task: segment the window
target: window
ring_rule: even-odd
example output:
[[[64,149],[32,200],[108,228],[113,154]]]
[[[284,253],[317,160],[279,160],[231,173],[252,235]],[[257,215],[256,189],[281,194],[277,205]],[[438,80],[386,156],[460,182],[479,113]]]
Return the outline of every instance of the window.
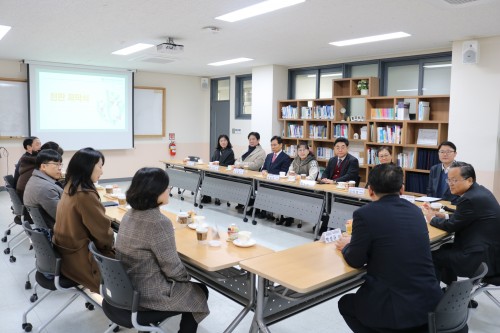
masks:
[[[309,71],[305,72],[296,74],[293,81],[295,94],[295,99],[312,99],[316,98],[316,93],[317,85],[316,87],[317,75],[317,71]]]
[[[450,93],[451,77],[451,61],[446,61],[442,62],[425,62],[423,65],[423,84],[422,91],[424,95],[440,95],[442,94],[447,95]]]
[[[230,80],[228,79],[219,79],[221,80],[217,80],[217,89],[216,100],[219,101],[228,101],[230,98]]]
[[[419,95],[419,67],[418,63],[416,64],[406,64],[408,65],[400,64],[391,64],[387,66],[387,83],[386,96],[414,96]]]
[[[236,113],[235,118],[238,119],[251,119],[252,109],[252,75],[242,75],[236,77],[236,105],[235,109]]]
[[[350,69],[350,73],[352,74],[349,76],[353,78],[358,77],[379,77],[378,65],[378,61],[377,63],[370,64],[356,65],[351,65]]]
[[[332,80],[334,79],[338,79],[343,77],[343,74],[341,68],[337,69],[321,69],[320,72],[320,79],[319,86],[320,90],[319,94],[319,98],[332,98],[333,89],[332,88]]]

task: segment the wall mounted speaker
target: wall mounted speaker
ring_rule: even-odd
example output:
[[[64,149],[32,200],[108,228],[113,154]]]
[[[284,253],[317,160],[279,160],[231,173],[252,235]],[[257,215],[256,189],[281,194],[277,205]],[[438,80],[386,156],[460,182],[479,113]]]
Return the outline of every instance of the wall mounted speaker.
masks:
[[[207,78],[201,78],[201,88],[204,89],[208,89],[209,85],[209,79]]]
[[[477,64],[479,60],[479,46],[478,41],[472,40],[471,41],[467,41],[463,42],[462,49],[462,63],[465,64]]]

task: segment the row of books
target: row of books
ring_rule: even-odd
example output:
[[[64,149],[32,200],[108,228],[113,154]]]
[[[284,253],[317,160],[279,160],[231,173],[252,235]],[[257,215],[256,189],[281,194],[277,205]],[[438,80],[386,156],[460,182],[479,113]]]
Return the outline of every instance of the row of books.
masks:
[[[316,152],[316,154],[317,158],[324,159],[329,159],[335,156],[334,155],[333,149],[324,147],[317,147]]]
[[[374,119],[382,119],[393,120],[396,118],[395,109],[393,108],[374,108],[372,109],[371,110],[371,118]]]
[[[309,125],[309,138],[316,139],[328,139],[327,126],[323,125]]]
[[[430,103],[425,101],[421,101],[418,103],[417,118],[419,120],[424,121],[429,120],[430,112]]]
[[[303,138],[304,136],[304,134],[303,125],[289,124],[287,128],[288,132],[287,133],[287,137],[296,138]]]
[[[367,159],[367,163],[370,164],[379,164],[379,160],[377,155],[378,149],[374,148],[368,148],[366,152]]]
[[[313,118],[316,119],[334,119],[335,113],[335,111],[333,105],[323,105],[321,106],[315,106],[314,109]]]
[[[333,134],[334,138],[343,137],[348,137],[348,125],[344,124],[338,124],[334,126],[333,130]]]
[[[401,126],[399,125],[388,125],[384,127],[377,127],[377,143],[388,143],[401,144]]]
[[[282,110],[282,118],[285,119],[298,119],[297,107],[291,106],[293,105],[289,105],[287,106],[283,106],[281,112]]]
[[[401,167],[404,168],[414,168],[414,153],[415,152],[411,151],[407,153],[399,153],[397,156],[397,160],[396,164]]]
[[[284,148],[285,153],[292,157],[296,156],[297,152],[297,145],[285,145]]]
[[[300,109],[300,119],[326,119],[333,120],[335,114],[334,105],[318,105],[313,107],[303,106]],[[297,107],[290,105],[286,106],[283,106],[281,110],[282,114],[282,119],[299,119],[299,113]]]

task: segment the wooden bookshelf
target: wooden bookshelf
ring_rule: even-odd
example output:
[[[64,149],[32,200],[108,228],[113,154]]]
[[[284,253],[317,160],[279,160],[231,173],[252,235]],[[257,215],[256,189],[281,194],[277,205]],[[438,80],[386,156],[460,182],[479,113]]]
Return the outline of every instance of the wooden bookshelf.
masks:
[[[408,165],[402,166],[405,173],[406,189],[408,193],[424,193],[428,178],[430,168],[434,162],[438,163],[437,152],[438,143],[447,140],[450,99],[448,95],[421,96],[378,96],[379,88],[379,79],[374,77],[337,79],[333,80],[333,94],[331,99],[285,100],[278,102],[277,118],[282,125],[284,142],[285,146],[297,145],[299,141],[307,141],[315,154],[320,166],[326,167],[329,157],[333,157],[333,144],[342,128],[341,135],[347,137],[352,145],[363,148],[359,156],[363,158],[364,163],[360,164],[360,176],[362,184],[367,181],[369,172],[375,165],[376,161],[371,161],[368,155],[369,150],[375,151],[382,146],[389,146],[392,150],[393,162],[398,164],[398,154],[407,154]],[[424,145],[418,144],[419,130],[437,130],[437,140],[435,145]],[[363,99],[365,107],[361,119],[351,119],[350,103],[354,99]],[[410,103],[410,120],[400,120],[394,119],[397,114],[397,107],[400,102]],[[379,139],[377,127],[384,128],[386,132],[399,130],[399,140],[388,142]],[[428,120],[418,120],[418,106],[420,102],[429,103],[430,110]],[[294,138],[288,137],[290,124],[303,126],[303,138]],[[312,137],[311,129],[315,126],[325,126],[327,134],[325,138]],[[373,109],[393,109],[391,119],[379,119]],[[357,88],[357,83],[361,80],[368,80],[368,95],[361,95]],[[284,118],[282,110],[284,107],[290,110],[295,108],[292,119]],[[366,127],[366,139],[361,138],[361,129]],[[327,154],[320,155],[318,149]],[[342,114],[341,109],[346,109],[346,113]],[[418,187],[411,185],[418,183]]]

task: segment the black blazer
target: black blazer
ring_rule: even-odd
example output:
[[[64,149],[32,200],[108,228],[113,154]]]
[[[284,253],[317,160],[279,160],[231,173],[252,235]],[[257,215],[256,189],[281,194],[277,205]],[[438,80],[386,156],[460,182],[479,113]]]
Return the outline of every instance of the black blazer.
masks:
[[[356,181],[356,187],[359,182],[359,164],[358,159],[351,155],[347,153],[341,167],[340,177],[335,180],[338,182],[343,182],[352,180]],[[336,156],[329,160],[327,166],[322,175],[322,178],[332,179],[338,159],[338,157]]]
[[[211,162],[218,161],[219,161],[219,165],[223,166],[234,165],[235,161],[235,157],[232,148],[227,148],[223,150],[217,149],[216,148],[210,160]]]
[[[364,283],[355,294],[355,302],[356,316],[365,326],[398,329],[420,326],[427,323],[428,312],[433,311],[443,294],[436,276],[430,249],[429,238],[426,222],[420,208],[396,195],[387,195],[354,211],[353,216],[353,228],[351,241],[342,251],[347,264],[358,269],[366,264],[367,270]]]
[[[429,176],[429,180],[426,193],[427,193],[427,196],[434,197],[439,197],[437,191],[442,171],[443,173],[442,166],[442,162],[431,167]],[[450,192],[449,186],[447,184],[447,188],[442,198],[443,200],[447,200],[453,203],[458,199],[458,196],[454,195]]]
[[[292,161],[292,160],[286,153],[282,151],[277,157],[273,164],[272,160],[274,153],[271,153],[267,155],[263,165],[262,170],[266,170],[269,174],[278,174],[281,172],[287,172]]]
[[[488,276],[500,274],[500,206],[496,199],[490,191],[481,185],[474,183],[457,201],[455,214],[450,215],[449,219],[433,217],[429,224],[443,230],[456,233],[452,247],[452,251],[457,252],[456,263],[460,267],[460,271],[473,274],[481,262],[486,262],[488,266]],[[464,260],[457,260],[460,256]]]

